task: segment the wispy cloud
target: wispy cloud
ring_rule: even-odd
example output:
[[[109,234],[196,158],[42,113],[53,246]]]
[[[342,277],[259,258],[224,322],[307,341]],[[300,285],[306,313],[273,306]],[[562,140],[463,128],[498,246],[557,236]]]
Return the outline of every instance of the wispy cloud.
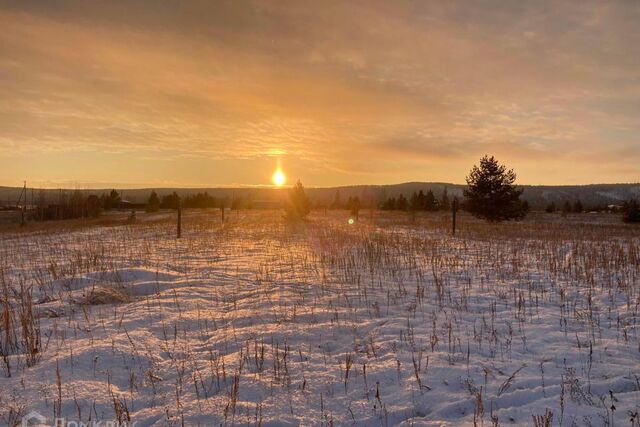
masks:
[[[113,173],[112,181],[150,183],[172,181],[194,184],[260,184],[268,181],[273,157],[281,157],[292,173],[315,185],[414,180],[461,181],[476,157],[490,151],[520,170],[521,180],[533,183],[638,180],[633,164],[640,162],[640,5],[636,2],[568,2],[544,1],[498,2],[480,0],[464,2],[216,2],[194,1],[176,3],[136,2],[27,1],[0,5],[0,181],[12,184],[28,176],[94,182]],[[68,169],[70,158],[89,163],[86,167]],[[173,168],[156,170],[152,164],[173,162]]]

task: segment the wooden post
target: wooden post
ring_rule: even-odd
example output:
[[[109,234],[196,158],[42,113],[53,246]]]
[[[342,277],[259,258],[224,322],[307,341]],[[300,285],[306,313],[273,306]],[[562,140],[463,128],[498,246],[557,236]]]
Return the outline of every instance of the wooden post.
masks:
[[[456,226],[456,216],[458,204],[458,202],[457,198],[454,198],[452,205],[452,235],[455,236]]]
[[[177,225],[177,238],[181,238],[181,222],[182,212],[181,201],[179,198],[178,202],[178,206]]]
[[[224,223],[225,219],[225,209],[224,205],[221,205],[221,222]]]
[[[18,203],[22,202],[21,209],[21,226],[25,226],[25,215],[27,199],[26,185],[26,181],[24,181],[24,186],[20,196],[19,201]],[[24,200],[22,200],[23,198],[23,194],[24,196]]]

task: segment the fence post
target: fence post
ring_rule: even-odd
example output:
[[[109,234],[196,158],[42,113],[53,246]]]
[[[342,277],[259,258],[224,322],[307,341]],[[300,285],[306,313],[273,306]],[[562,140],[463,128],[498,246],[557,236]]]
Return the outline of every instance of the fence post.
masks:
[[[222,204],[220,210],[221,208],[221,221],[224,225],[225,217],[225,209],[224,204]]]
[[[178,206],[177,225],[177,238],[181,238],[181,222],[182,212],[181,199],[178,199]]]
[[[455,236],[456,228],[456,216],[458,204],[458,202],[457,198],[454,198],[452,205],[452,235]]]

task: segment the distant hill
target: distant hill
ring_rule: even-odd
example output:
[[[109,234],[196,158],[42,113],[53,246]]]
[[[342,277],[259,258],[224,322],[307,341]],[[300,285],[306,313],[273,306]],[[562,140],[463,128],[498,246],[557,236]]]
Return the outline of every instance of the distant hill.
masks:
[[[594,184],[586,185],[536,186],[523,185],[523,198],[529,202],[532,207],[540,209],[553,201],[558,205],[567,201],[572,202],[579,199],[586,208],[599,205],[619,204],[626,200],[640,198],[640,184]],[[358,197],[365,203],[375,202],[379,203],[390,197],[396,197],[403,194],[409,198],[413,192],[432,190],[438,198],[446,187],[450,197],[462,197],[464,185],[444,183],[409,182],[389,185],[364,185],[323,188],[307,188],[308,195],[316,203],[330,205],[338,193],[343,204],[350,197]],[[182,196],[203,192],[207,192],[214,197],[231,199],[237,197],[256,202],[261,202],[277,200],[284,189],[253,187],[241,188],[154,188],[160,197],[175,191]],[[76,190],[47,189],[43,190],[28,188],[28,202],[32,198],[37,199],[42,192],[47,202],[54,203],[62,192],[69,193]],[[134,202],[146,202],[152,188],[142,189],[118,189],[124,199]],[[15,204],[22,190],[18,187],[0,187],[0,206]],[[109,193],[111,189],[78,190],[86,194],[96,194]]]

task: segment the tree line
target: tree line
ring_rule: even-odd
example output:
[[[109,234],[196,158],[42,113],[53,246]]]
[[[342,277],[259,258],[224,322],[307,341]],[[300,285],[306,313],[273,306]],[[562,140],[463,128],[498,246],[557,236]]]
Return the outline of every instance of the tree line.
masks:
[[[384,210],[415,211],[427,211],[450,210],[451,204],[446,186],[439,198],[436,198],[432,190],[429,190],[425,193],[421,190],[412,194],[410,198],[406,198],[403,193],[396,197],[391,197],[381,203],[380,208]]]
[[[496,222],[508,220],[522,220],[530,210],[529,202],[520,198],[524,190],[516,186],[516,172],[499,163],[493,156],[484,155],[478,165],[474,165],[465,179],[468,186],[463,190],[464,198],[460,207],[475,216],[491,222]],[[391,197],[381,203],[378,207],[385,210],[412,211],[410,212],[425,211],[450,210],[451,203],[446,187],[438,199],[432,190],[415,192],[408,198],[401,194],[396,197]],[[309,201],[305,194],[302,184],[299,180],[290,193],[289,204],[286,209],[288,219],[302,219],[309,213]],[[623,219],[627,222],[640,222],[640,205],[637,200],[626,201],[621,210],[624,214]],[[566,201],[562,207],[562,213],[580,213],[584,211],[584,207],[579,199],[572,202]],[[360,200],[356,197],[349,199],[346,206],[357,219],[358,211],[360,207]],[[340,199],[340,193],[336,192],[331,208],[338,208],[342,206]],[[552,201],[546,208],[547,213],[552,213],[558,210],[556,206]],[[304,209],[299,209],[299,204],[304,205]]]
[[[182,198],[175,191],[160,198],[153,189],[146,203],[146,210],[149,212],[154,212],[160,209],[178,209],[179,206],[183,208],[197,208],[201,209],[212,208],[224,208],[229,207],[233,210],[237,210],[251,207],[251,205],[241,197],[216,197],[212,196],[207,192],[200,192],[193,194],[189,194]]]
[[[190,194],[182,198],[175,191],[160,197],[153,189],[145,203],[134,203],[124,200],[119,192],[115,189],[101,195],[87,194],[77,190],[70,193],[61,191],[56,199],[47,201],[42,190],[34,203],[34,207],[30,217],[35,220],[56,220],[99,217],[104,211],[134,209],[144,209],[148,212],[155,212],[161,209],[177,209],[179,205],[184,208],[214,208],[229,207],[233,210],[251,207],[249,203],[240,197],[214,197],[206,192]]]
[[[251,207],[250,203],[239,197],[215,197],[205,192],[190,194],[182,198],[175,191],[160,197],[155,190],[151,191],[146,203],[138,204],[123,200],[121,194],[115,189],[99,196],[91,194],[87,195],[77,190],[70,195],[61,192],[57,203],[45,205],[43,192],[39,198],[33,215],[35,219],[68,219],[84,217],[98,217],[103,210],[144,208],[150,213],[161,209],[196,208],[222,208],[230,207],[235,210]],[[514,171],[501,164],[492,156],[483,156],[478,165],[474,165],[466,179],[467,186],[464,190],[460,207],[475,216],[493,222],[522,219],[530,211],[528,201],[521,199],[523,190],[515,185],[516,175]],[[449,210],[452,202],[446,187],[437,198],[432,190],[415,192],[408,198],[402,194],[385,200],[376,207],[385,210],[412,211],[410,212]],[[312,204],[306,193],[302,184],[299,180],[294,187],[289,190],[289,197],[285,204],[285,217],[293,221],[303,219],[310,213]],[[359,197],[351,197],[343,204],[338,190],[330,207],[334,209],[348,209],[356,220],[363,205]],[[584,212],[585,208],[579,199],[572,202],[566,200],[560,209],[554,202],[549,203],[545,210],[549,213],[560,211],[564,214]],[[640,222],[640,207],[638,201],[632,200],[626,202],[619,208],[626,222]],[[367,207],[375,206],[369,199]]]

